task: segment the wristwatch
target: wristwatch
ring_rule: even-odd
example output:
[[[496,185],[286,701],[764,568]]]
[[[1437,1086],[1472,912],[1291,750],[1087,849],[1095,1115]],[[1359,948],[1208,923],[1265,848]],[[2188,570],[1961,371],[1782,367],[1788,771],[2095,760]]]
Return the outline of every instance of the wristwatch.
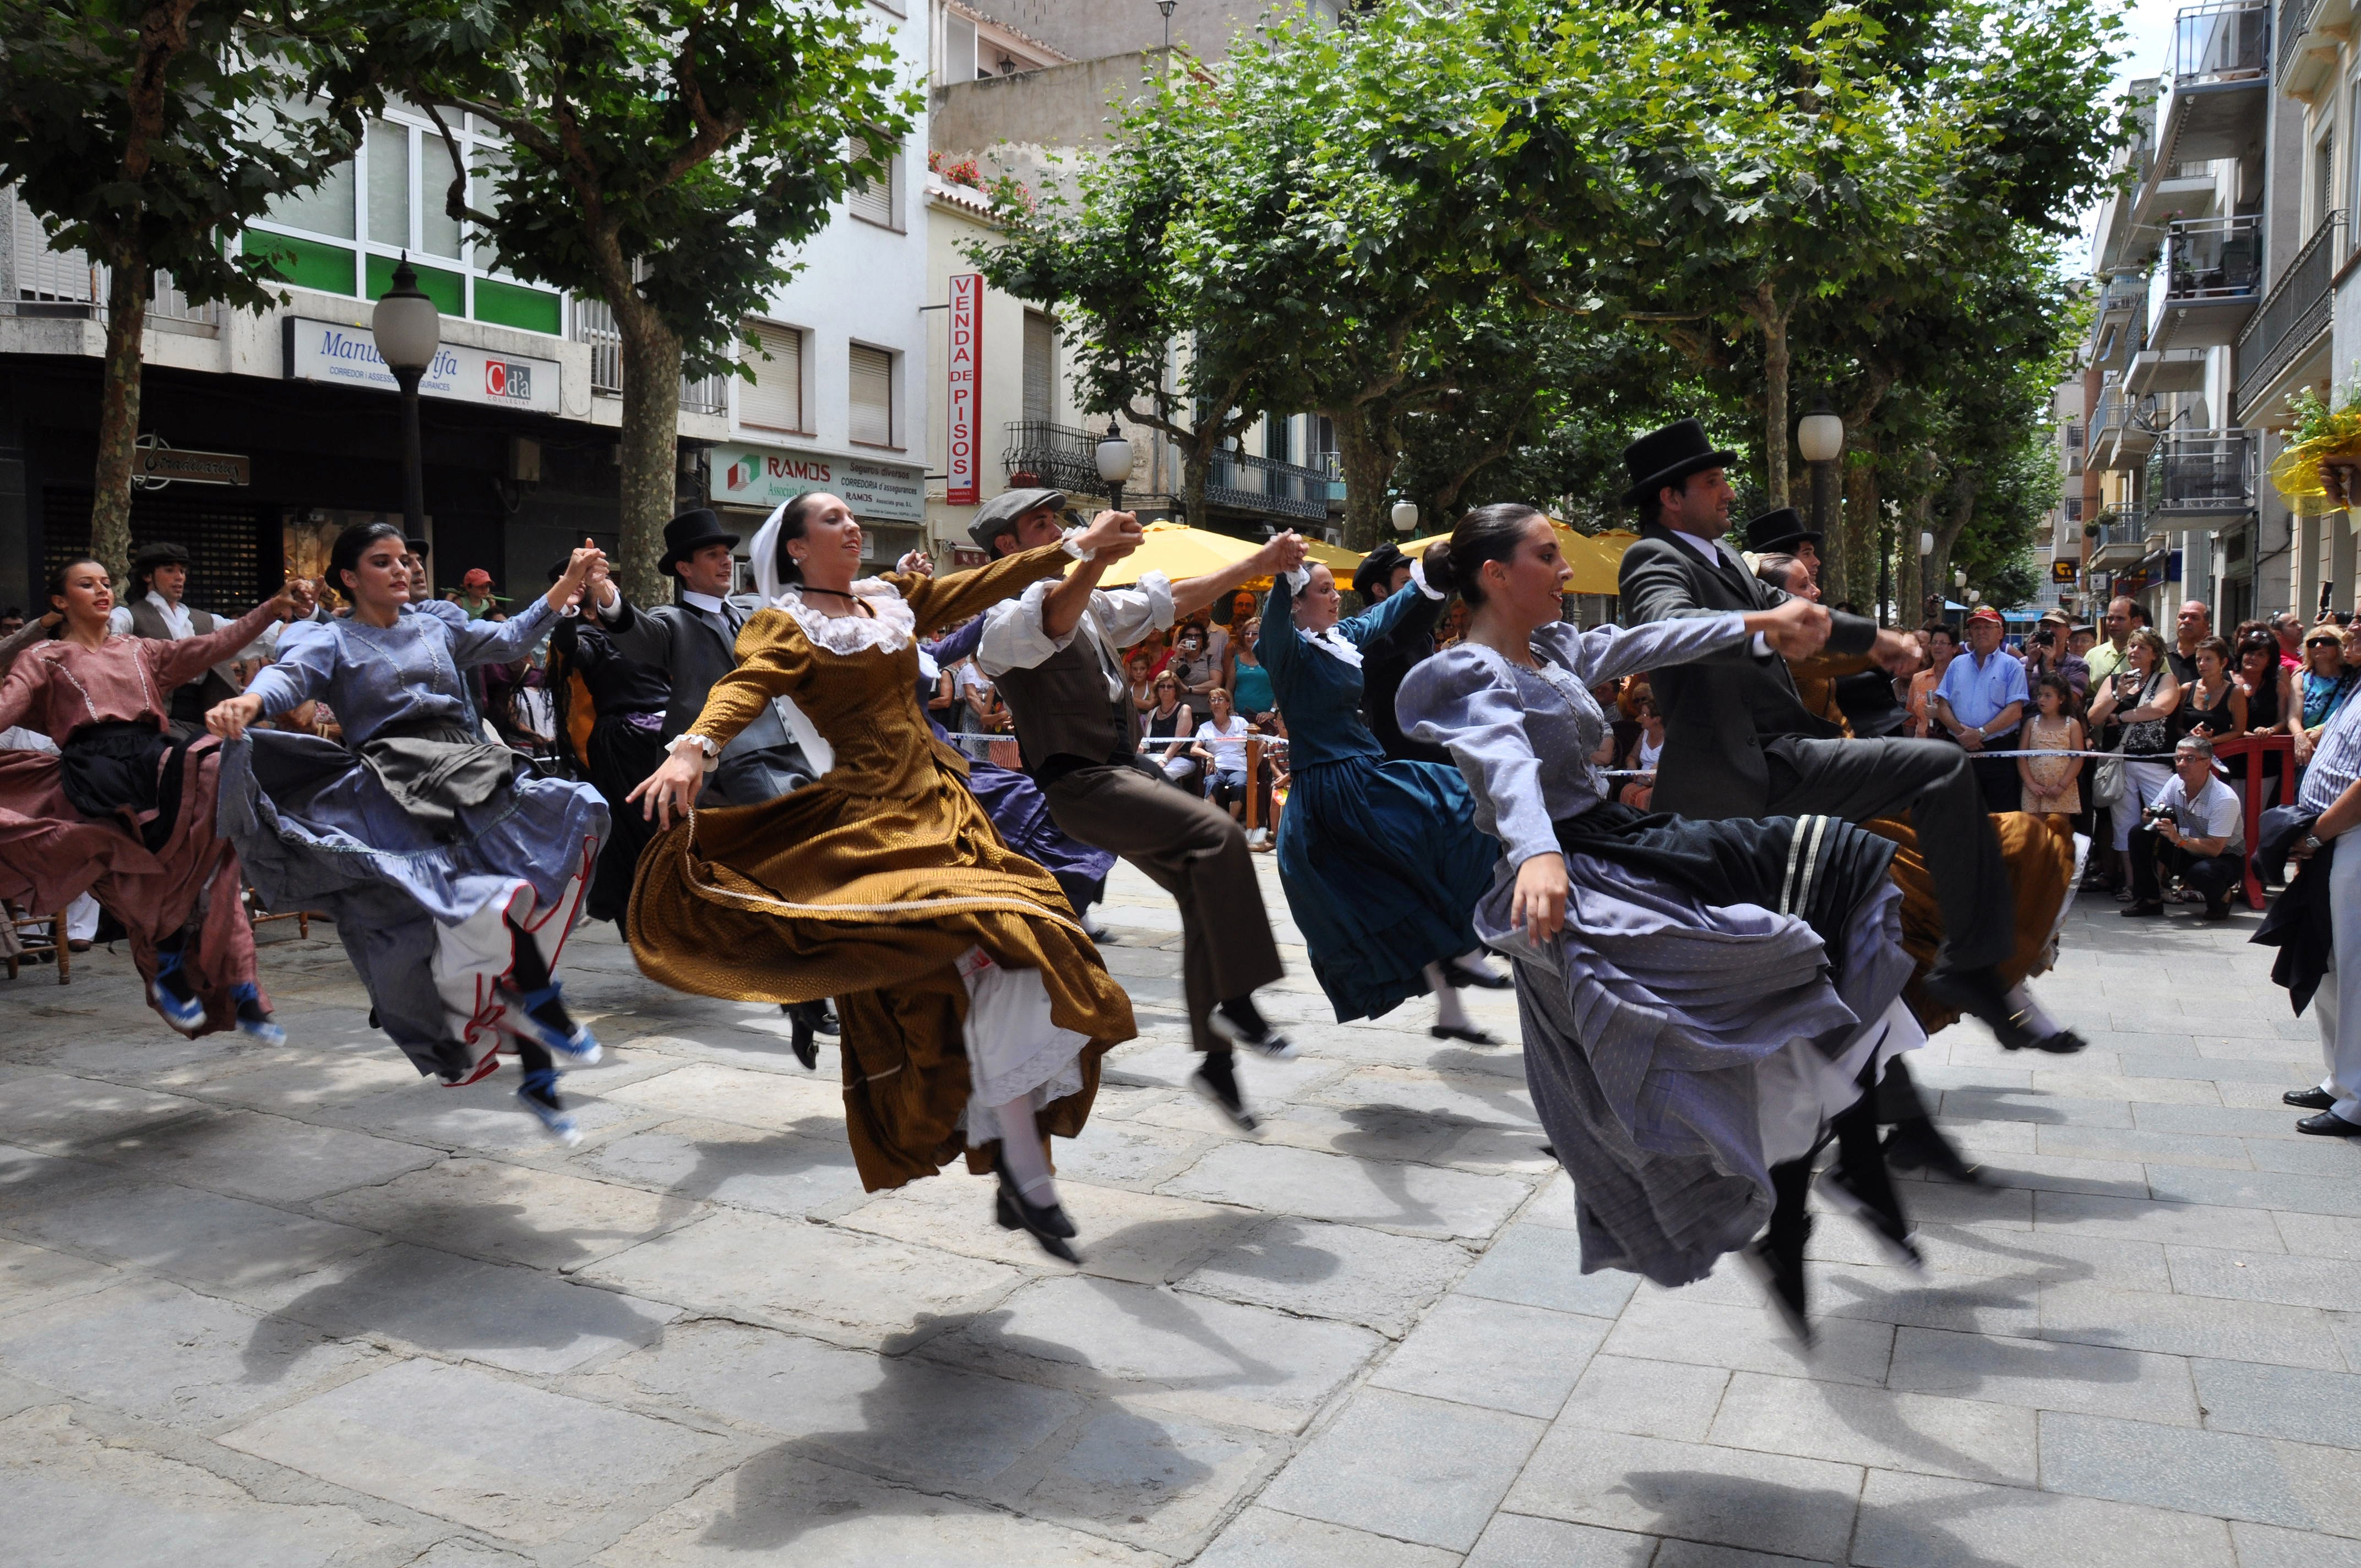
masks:
[[[2324,846],[2324,842],[2314,833],[2308,832],[2301,841],[2300,846],[2307,855],[2318,853]]]

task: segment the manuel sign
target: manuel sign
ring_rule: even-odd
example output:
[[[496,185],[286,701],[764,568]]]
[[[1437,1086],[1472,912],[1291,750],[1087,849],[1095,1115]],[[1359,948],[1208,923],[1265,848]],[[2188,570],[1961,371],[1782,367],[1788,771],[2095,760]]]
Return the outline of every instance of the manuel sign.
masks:
[[[419,384],[423,395],[543,413],[559,412],[561,365],[556,361],[502,354],[448,343],[441,345]],[[292,316],[285,322],[285,373],[287,378],[398,391],[397,378],[385,365],[368,330]]]
[[[807,491],[824,490],[843,499],[859,519],[922,524],[925,521],[924,473],[920,467],[799,450],[750,446],[720,446],[710,452],[710,498],[716,501],[743,507],[773,507]]]

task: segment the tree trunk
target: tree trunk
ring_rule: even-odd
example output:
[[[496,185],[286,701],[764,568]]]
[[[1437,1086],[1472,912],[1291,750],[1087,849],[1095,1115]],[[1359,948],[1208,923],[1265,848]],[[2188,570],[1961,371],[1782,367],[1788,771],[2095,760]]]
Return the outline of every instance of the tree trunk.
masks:
[[[107,321],[89,551],[120,582],[126,580],[131,545],[129,518],[137,441],[141,418],[142,348],[149,271],[137,249],[128,249],[111,258]]]
[[[1389,444],[1372,431],[1365,410],[1350,408],[1327,411],[1334,422],[1338,445],[1340,466],[1346,490],[1344,523],[1345,548],[1367,553],[1391,533],[1387,492],[1398,455]]]
[[[1758,321],[1764,336],[1766,491],[1770,509],[1792,504],[1789,487],[1789,390],[1791,354],[1788,334],[1790,307],[1781,307],[1772,284],[1765,283],[1758,290]]]
[[[1822,589],[1825,601],[1849,600],[1858,606],[1874,587],[1874,566],[1861,545],[1863,518],[1873,519],[1881,503],[1873,449],[1856,445],[1849,455],[1865,460],[1847,463],[1843,474],[1844,496],[1828,539],[1823,542],[1827,559],[1823,573]]]
[[[1948,519],[1935,532],[1936,548],[1928,559],[1928,574],[1932,580],[1929,590],[1947,598],[1954,591],[1951,553],[1972,517],[1981,485],[1980,476],[1971,468],[1960,475],[1954,481]]]
[[[613,302],[621,354],[620,540],[617,578],[624,593],[642,605],[669,602],[674,584],[658,571],[664,526],[675,512],[677,436],[682,348],[678,335],[631,290]]]
[[[1202,529],[1208,524],[1205,498],[1213,450],[1213,443],[1200,433],[1180,447],[1182,458],[1181,487],[1180,500],[1183,519],[1187,526]]]

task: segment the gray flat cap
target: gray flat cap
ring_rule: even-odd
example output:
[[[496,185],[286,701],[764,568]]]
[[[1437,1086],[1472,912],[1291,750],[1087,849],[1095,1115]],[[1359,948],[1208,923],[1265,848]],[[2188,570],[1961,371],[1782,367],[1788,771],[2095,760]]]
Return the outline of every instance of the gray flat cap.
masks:
[[[971,537],[990,554],[994,536],[1011,530],[1012,525],[1025,514],[1046,505],[1061,510],[1068,504],[1065,492],[1045,488],[1022,488],[1009,490],[983,504],[971,522]]]

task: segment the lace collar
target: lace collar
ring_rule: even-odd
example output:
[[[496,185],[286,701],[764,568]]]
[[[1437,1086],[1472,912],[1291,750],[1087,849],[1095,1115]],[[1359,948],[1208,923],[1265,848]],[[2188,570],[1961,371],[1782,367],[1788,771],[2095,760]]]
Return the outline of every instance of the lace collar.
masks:
[[[868,606],[873,615],[830,616],[807,606],[800,585],[789,585],[772,603],[793,616],[809,641],[826,651],[846,657],[869,651],[894,654],[915,641],[915,614],[897,591],[882,578],[871,577],[853,582],[851,591]]]
[[[1345,638],[1333,626],[1315,635],[1298,627],[1297,634],[1311,646],[1356,669],[1363,665],[1362,651]]]

